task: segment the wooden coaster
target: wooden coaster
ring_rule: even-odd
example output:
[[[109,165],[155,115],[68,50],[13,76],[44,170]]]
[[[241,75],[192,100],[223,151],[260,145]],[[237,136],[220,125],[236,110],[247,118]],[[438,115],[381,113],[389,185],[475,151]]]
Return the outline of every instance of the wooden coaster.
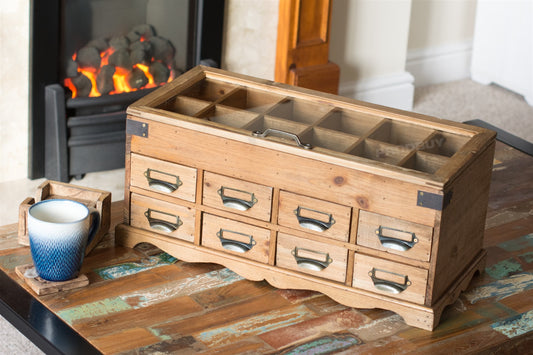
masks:
[[[17,275],[23,279],[32,289],[37,295],[43,295],[55,293],[62,291],[74,289],[86,286],[90,283],[87,276],[83,274],[71,280],[57,282],[44,280],[38,276],[34,277],[31,277],[31,269],[35,266],[32,264],[26,264],[24,265],[20,265],[15,268]]]

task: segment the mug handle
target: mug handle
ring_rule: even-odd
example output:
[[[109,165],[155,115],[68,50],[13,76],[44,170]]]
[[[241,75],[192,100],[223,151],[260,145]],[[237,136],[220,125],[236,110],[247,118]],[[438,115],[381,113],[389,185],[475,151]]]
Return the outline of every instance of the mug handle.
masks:
[[[91,210],[90,215],[91,221],[91,225],[89,229],[88,240],[86,245],[86,249],[90,244],[94,238],[94,237],[100,228],[100,213],[96,210]]]

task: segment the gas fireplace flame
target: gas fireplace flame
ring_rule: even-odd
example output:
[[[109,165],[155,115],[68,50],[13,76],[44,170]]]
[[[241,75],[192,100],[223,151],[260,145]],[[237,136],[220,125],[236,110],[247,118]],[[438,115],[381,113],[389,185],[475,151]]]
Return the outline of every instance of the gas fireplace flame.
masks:
[[[67,77],[64,81],[64,85],[71,90],[72,98],[81,97],[94,97],[124,93],[142,89],[151,88],[162,85],[173,80],[177,74],[174,61],[175,50],[171,42],[164,38],[157,36],[152,26],[148,25],[140,25],[135,27],[125,36],[117,36],[110,39],[99,39],[91,41],[73,55],[67,67]]]

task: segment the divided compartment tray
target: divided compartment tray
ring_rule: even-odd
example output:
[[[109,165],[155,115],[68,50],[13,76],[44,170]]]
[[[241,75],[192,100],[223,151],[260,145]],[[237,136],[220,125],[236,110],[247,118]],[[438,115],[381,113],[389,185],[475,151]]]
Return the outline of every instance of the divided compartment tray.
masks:
[[[94,208],[100,213],[101,219],[101,227],[86,250],[86,255],[95,248],[109,230],[111,221],[111,193],[106,191],[59,182],[55,181],[47,180],[37,187],[34,198],[30,197],[26,198],[19,206],[18,235],[18,243],[22,245],[29,246],[29,238],[27,226],[27,214],[30,207],[34,204],[41,201],[49,199],[65,199],[77,201],[89,207]]]
[[[286,144],[296,145],[306,148],[316,148],[316,152],[338,156],[357,161],[373,161],[386,166],[412,170],[430,176],[436,173],[450,163],[452,157],[464,147],[472,138],[471,132],[458,130],[448,133],[444,127],[431,125],[422,126],[415,121],[403,121],[387,116],[384,111],[363,112],[338,105],[333,102],[328,103],[322,102],[318,103],[306,98],[289,96],[282,92],[264,89],[260,86],[249,87],[215,78],[204,77],[187,86],[162,103],[158,104],[155,108],[184,115],[202,124],[213,125],[219,128],[230,130]]]

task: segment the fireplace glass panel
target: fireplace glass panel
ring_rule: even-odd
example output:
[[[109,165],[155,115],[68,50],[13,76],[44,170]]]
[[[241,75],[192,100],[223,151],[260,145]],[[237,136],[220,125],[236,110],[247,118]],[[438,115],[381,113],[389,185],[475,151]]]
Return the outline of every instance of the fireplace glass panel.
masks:
[[[63,36],[61,52],[60,73],[61,79],[68,78],[65,84],[73,93],[73,97],[96,96],[126,92],[158,86],[172,79],[187,68],[187,49],[189,37],[189,0],[63,0],[63,12],[62,19]]]

